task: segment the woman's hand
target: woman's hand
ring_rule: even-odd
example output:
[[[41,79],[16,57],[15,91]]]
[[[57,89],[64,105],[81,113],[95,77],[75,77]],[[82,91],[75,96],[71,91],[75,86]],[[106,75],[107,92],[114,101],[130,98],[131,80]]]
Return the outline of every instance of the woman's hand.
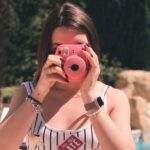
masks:
[[[97,80],[99,76],[100,72],[100,67],[98,57],[92,49],[93,48],[87,47],[87,50],[82,52],[84,53],[84,54],[88,60],[90,64],[90,69],[86,77],[81,86],[81,94],[82,98],[85,103],[88,103],[94,100],[95,99],[94,94],[94,90],[96,83]]]
[[[42,69],[40,77],[36,85],[35,89],[33,93],[33,96],[37,98],[38,100],[42,101],[47,94],[51,88],[55,83],[56,82],[66,83],[67,81],[66,75],[65,74],[62,68],[61,69],[62,64],[62,60],[60,59],[63,59],[59,56],[53,55],[48,55],[48,57]]]

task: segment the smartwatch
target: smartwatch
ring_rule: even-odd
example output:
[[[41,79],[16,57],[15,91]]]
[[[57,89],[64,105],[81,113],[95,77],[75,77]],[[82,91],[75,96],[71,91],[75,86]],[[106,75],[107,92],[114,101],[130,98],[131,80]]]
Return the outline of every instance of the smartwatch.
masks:
[[[98,108],[99,109],[102,105],[103,107],[104,103],[101,97],[100,96],[96,98],[96,100],[90,103],[88,103],[84,104],[85,110],[88,111],[92,109],[97,109]]]

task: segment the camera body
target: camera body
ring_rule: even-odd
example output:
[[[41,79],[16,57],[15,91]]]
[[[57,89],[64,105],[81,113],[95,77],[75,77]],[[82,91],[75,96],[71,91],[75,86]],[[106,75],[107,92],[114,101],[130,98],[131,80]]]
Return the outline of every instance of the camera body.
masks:
[[[87,59],[85,57],[83,53],[86,49],[87,45],[83,44],[62,44],[57,47],[55,54],[56,55],[60,56],[62,59],[62,67],[64,71],[67,76],[69,81],[83,81],[87,74],[89,69],[89,63]]]

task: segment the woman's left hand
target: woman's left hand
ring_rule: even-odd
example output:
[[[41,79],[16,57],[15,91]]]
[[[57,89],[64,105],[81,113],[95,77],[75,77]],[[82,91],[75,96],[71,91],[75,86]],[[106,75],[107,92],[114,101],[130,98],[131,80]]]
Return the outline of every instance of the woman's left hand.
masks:
[[[83,51],[83,52],[90,64],[90,68],[88,73],[86,77],[81,86],[80,91],[81,89],[81,94],[82,98],[85,103],[88,103],[94,100],[95,99],[94,92],[95,87],[96,83],[97,80],[100,74],[100,67],[98,57],[91,47],[87,47],[86,51]]]

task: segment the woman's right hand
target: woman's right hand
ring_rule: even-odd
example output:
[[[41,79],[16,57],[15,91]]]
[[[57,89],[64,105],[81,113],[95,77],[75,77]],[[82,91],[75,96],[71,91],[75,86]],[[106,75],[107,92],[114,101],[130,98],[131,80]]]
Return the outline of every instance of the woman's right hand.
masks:
[[[44,99],[44,98],[47,94],[51,88],[55,83],[55,82],[66,83],[67,83],[67,78],[64,71],[63,70],[61,66],[62,66],[62,61],[63,61],[61,57],[60,56],[52,55],[48,55],[47,59],[42,69],[40,77],[36,85],[35,89],[32,94],[32,96],[36,98],[40,101],[42,102]]]

